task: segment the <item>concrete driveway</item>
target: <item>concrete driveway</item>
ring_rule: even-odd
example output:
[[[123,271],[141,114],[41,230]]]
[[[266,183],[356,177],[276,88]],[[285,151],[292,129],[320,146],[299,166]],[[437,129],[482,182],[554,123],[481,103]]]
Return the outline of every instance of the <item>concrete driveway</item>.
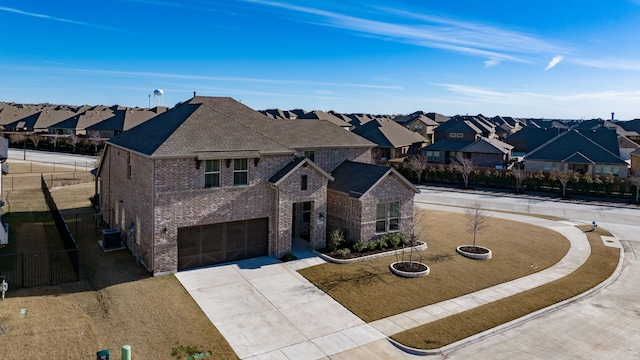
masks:
[[[263,257],[240,262],[179,273],[175,275],[240,357],[246,359],[320,359],[386,338],[383,334],[367,324],[298,274],[294,269],[322,262],[319,258],[285,263],[281,263],[274,258]]]

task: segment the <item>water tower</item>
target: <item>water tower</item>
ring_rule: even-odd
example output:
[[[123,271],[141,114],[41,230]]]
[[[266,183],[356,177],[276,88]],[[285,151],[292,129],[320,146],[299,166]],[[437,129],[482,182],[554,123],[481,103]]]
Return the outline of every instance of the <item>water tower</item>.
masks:
[[[156,101],[156,106],[162,106],[163,104],[163,99],[164,91],[161,89],[157,89],[153,91],[154,97]]]

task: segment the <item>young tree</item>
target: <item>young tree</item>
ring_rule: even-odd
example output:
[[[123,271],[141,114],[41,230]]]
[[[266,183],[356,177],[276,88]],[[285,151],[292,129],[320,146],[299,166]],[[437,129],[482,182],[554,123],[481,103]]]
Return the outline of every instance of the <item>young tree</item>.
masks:
[[[477,234],[482,233],[486,229],[488,216],[484,214],[480,203],[476,201],[469,208],[465,209],[465,213],[467,229],[468,232],[473,234],[473,247],[475,251],[476,245],[476,238]]]
[[[628,181],[635,186],[635,203],[637,204],[639,200],[640,194],[640,170],[632,170],[629,175],[628,177]]]
[[[40,134],[34,132],[27,137],[33,142],[34,148],[36,150],[42,137]]]
[[[420,183],[422,176],[427,167],[427,155],[423,152],[419,152],[408,157],[404,164],[408,169],[416,175],[416,183]]]
[[[88,132],[87,136],[87,140],[94,148],[94,153],[98,154],[98,146],[103,144],[105,141],[104,139],[100,137],[100,133],[96,130],[92,130]]]
[[[563,197],[566,197],[566,192],[567,186],[570,180],[572,179],[573,175],[573,171],[565,169],[557,169],[552,172],[561,184],[562,188]]]
[[[516,165],[514,165],[510,171],[514,178],[515,179],[516,193],[519,193],[522,185],[522,182],[527,178],[527,174],[524,169],[520,167]]]
[[[77,144],[79,143],[80,139],[77,135],[73,134],[71,134],[66,137],[66,143],[72,146],[72,152],[75,152]]]
[[[467,188],[468,186],[469,176],[474,169],[474,164],[472,160],[465,157],[461,155],[457,155],[453,160],[452,164],[454,171],[460,172],[463,178],[464,183],[464,187]]]

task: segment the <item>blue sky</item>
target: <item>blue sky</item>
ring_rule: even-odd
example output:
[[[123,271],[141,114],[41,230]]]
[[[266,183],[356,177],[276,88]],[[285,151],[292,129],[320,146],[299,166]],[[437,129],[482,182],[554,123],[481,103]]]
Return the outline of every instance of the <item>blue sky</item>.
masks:
[[[200,95],[233,97],[255,109],[275,108],[394,114],[404,114],[419,110],[439,112],[446,115],[473,114],[555,118],[610,118],[613,111],[618,119],[640,118],[640,0],[591,1],[587,0],[489,1],[336,1],[205,0],[0,1],[0,101],[35,103],[146,106],[161,102],[168,107],[190,98],[195,90]],[[151,94],[158,87],[166,93],[160,101]]]

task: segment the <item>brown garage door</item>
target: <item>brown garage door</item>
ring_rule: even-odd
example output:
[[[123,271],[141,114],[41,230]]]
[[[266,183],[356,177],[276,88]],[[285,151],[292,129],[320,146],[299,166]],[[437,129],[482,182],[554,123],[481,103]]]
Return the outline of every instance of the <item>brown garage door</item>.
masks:
[[[182,270],[267,255],[268,251],[268,218],[249,220],[181,228],[178,229],[178,270]]]

